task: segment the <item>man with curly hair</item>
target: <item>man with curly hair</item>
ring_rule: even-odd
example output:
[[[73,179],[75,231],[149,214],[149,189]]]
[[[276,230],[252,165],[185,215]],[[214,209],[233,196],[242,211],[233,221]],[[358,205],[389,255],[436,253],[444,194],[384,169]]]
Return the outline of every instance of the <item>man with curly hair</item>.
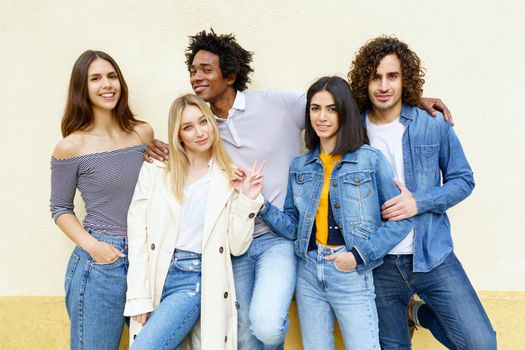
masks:
[[[496,336],[491,324],[466,274],[454,253],[449,221],[445,210],[464,200],[474,189],[473,174],[459,141],[451,125],[445,121],[441,114],[434,118],[415,106],[423,93],[424,75],[419,58],[406,44],[393,37],[378,37],[366,43],[357,53],[348,76],[353,92],[363,114],[371,146],[380,149],[389,160],[396,176],[395,182],[402,193],[383,204],[381,213],[385,220],[398,220],[413,217],[414,229],[384,259],[384,263],[373,271],[379,320],[380,340],[383,349],[410,349],[411,345],[406,308],[415,293],[423,300],[411,304],[409,312],[417,324],[429,329],[438,340],[450,349],[496,349]]]

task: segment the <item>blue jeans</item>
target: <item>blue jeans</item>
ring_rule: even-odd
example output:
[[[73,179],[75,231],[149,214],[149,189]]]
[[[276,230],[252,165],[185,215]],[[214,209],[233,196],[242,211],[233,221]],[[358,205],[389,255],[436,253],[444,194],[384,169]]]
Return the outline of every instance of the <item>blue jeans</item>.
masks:
[[[358,273],[354,270],[350,271],[339,270],[333,261],[325,260],[326,255],[347,251],[345,246],[335,249],[319,245],[317,250],[308,251],[308,261],[299,258],[297,275],[296,298],[304,350],[334,349],[334,314],[337,319],[342,333],[345,349],[367,350],[374,349],[379,349],[378,324],[377,312],[375,303],[374,285],[372,271]]]
[[[133,343],[131,349],[136,350],[142,349],[146,350],[157,349],[179,349],[184,339],[189,333],[200,317],[201,293],[201,254],[179,250],[175,250],[164,286],[159,307],[153,313]]]
[[[119,258],[114,262],[107,264],[96,263],[87,252],[78,246],[73,249],[67,268],[65,279],[65,299],[67,311],[70,319],[70,348],[75,350],[88,349],[114,350],[118,349],[125,320],[123,314],[126,298],[127,283],[126,278],[128,266],[127,257]],[[100,232],[96,232],[88,229],[89,233],[98,240],[111,244],[127,255],[127,237],[113,236]]]
[[[271,232],[268,232],[254,239],[249,249],[244,255],[237,257],[232,257],[232,261],[238,306],[238,350],[282,349],[288,328],[288,312],[295,287],[296,271],[296,258],[294,252],[293,241],[281,237]]]
[[[383,349],[410,349],[411,344],[407,322],[407,309],[410,298],[416,293],[428,304],[429,308],[423,313],[418,313],[423,319],[423,325],[430,326],[431,333],[449,349],[470,349],[474,350],[496,349],[496,334],[468,278],[453,251],[441,264],[428,272],[413,272],[412,255],[387,255],[384,259],[384,264],[374,270],[374,277],[376,289],[376,304],[378,309],[381,345]]]

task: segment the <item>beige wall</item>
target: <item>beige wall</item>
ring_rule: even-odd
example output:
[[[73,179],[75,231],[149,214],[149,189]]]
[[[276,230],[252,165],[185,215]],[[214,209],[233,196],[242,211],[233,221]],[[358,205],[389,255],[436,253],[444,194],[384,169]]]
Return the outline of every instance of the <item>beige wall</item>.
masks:
[[[176,1],[38,1],[0,0],[0,115],[3,130],[0,180],[1,200],[0,251],[0,295],[63,295],[63,273],[72,245],[54,225],[49,214],[49,156],[60,138],[59,124],[71,67],[80,53],[87,48],[101,49],[111,54],[121,66],[131,91],[131,102],[135,112],[152,124],[159,138],[166,138],[165,126],[168,107],[175,96],[189,90],[188,77],[183,61],[183,51],[187,43],[187,36],[212,26],[218,33],[234,32],[242,46],[255,52],[253,89],[271,88],[303,91],[317,76],[329,74],[345,75],[356,50],[368,39],[381,34],[395,34],[410,45],[421,57],[428,71],[425,95],[442,97],[454,112],[458,133],[475,172],[477,187],[470,198],[450,211],[457,251],[477,290],[525,291],[525,226],[521,220],[525,209],[524,156],[525,107],[523,101],[525,41],[525,4],[521,1],[350,1]]]

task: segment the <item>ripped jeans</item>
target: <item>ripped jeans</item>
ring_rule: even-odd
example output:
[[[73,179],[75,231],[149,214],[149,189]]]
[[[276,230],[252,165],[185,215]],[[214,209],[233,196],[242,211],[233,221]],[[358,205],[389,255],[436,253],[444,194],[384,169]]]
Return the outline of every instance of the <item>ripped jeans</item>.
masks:
[[[142,349],[179,349],[184,339],[189,333],[200,317],[201,293],[201,254],[179,250],[175,250],[165,282],[159,307],[155,310],[133,343],[131,349],[135,350]]]

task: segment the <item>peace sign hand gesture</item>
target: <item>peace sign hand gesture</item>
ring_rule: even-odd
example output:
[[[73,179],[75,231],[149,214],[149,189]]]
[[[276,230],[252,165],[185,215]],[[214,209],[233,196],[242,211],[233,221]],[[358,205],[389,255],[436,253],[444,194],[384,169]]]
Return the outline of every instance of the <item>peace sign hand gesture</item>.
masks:
[[[263,173],[265,161],[261,161],[258,166],[257,161],[253,163],[250,172],[242,168],[236,168],[233,173],[232,178],[232,183],[234,187],[238,192],[243,194],[251,199],[255,199],[261,193],[263,185]]]

